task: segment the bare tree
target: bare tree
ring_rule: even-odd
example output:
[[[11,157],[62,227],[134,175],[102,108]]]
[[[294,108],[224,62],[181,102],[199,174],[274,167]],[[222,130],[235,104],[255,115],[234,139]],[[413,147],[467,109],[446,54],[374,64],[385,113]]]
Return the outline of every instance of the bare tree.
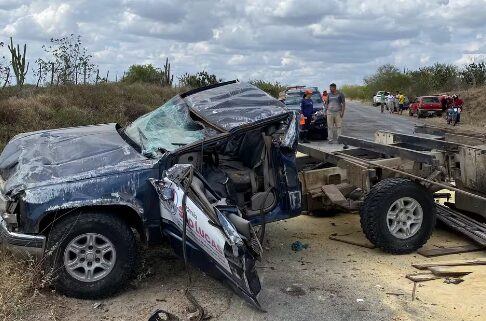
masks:
[[[72,34],[61,38],[52,38],[48,46],[44,45],[43,48],[49,57],[47,60],[40,58],[35,62],[40,65],[37,77],[45,82],[50,78],[51,85],[59,85],[77,84],[81,82],[86,83],[91,77],[96,68],[91,62],[92,57],[81,43],[81,36]]]
[[[10,67],[4,55],[0,55],[0,84],[1,88],[5,88],[9,83],[10,73]],[[3,48],[5,44],[3,43],[5,42],[0,42],[0,48]]]

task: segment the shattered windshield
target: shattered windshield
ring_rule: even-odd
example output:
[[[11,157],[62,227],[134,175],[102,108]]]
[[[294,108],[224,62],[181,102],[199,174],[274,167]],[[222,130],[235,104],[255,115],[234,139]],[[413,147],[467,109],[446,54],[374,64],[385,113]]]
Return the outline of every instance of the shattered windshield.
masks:
[[[136,120],[125,129],[125,134],[136,143],[140,146],[144,155],[153,156],[159,151],[173,151],[181,146],[203,139],[206,133],[204,127],[200,124],[193,121],[189,114],[187,106],[180,96],[176,96],[157,109],[149,113],[142,116]]]

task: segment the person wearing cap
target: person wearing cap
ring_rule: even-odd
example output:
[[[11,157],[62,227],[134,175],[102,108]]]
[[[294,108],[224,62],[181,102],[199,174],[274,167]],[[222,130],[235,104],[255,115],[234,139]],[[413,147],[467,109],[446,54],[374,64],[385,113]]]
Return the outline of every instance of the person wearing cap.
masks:
[[[307,143],[309,143],[308,136],[308,132],[312,118],[313,110],[314,110],[313,103],[312,99],[311,99],[313,92],[310,90],[305,90],[303,100],[302,98],[301,105],[301,115],[304,119],[303,124],[301,130],[301,134],[302,142]]]
[[[345,110],[345,95],[338,91],[335,83],[330,83],[330,91],[328,94],[326,105],[326,110],[328,130],[328,140],[331,145],[336,142],[341,134],[342,122]],[[335,129],[337,131],[337,135],[335,137],[334,133]]]
[[[327,90],[325,90],[322,92],[322,96],[321,97],[324,104],[328,103],[327,102],[328,94]]]

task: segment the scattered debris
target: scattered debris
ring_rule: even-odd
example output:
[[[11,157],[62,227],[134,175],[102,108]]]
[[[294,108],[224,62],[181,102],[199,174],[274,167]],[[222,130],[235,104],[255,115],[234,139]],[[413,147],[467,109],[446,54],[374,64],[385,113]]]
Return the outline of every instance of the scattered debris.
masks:
[[[464,280],[460,278],[446,278],[444,281],[444,283],[449,284],[454,284],[456,285],[462,283]]]
[[[293,285],[281,290],[283,291],[282,292],[292,296],[296,296],[299,297],[305,295],[306,293],[300,286],[296,285]]]
[[[413,289],[412,294],[412,301],[414,301],[416,297],[416,292],[417,282],[414,281]]]
[[[430,273],[422,274],[424,273],[420,273],[418,274],[407,274],[406,277],[407,278],[415,283],[420,282],[430,281],[433,280],[441,278],[438,276],[436,276]]]
[[[305,244],[298,240],[293,243],[292,242],[291,249],[296,252],[301,251],[304,249],[307,249],[309,246],[309,244],[305,243]]]
[[[434,266],[428,268],[433,274],[437,276],[441,276],[458,277],[470,274],[473,271],[467,270],[459,270],[455,267],[439,266]]]
[[[356,302],[359,303],[363,303],[364,301],[364,299],[356,299]]]
[[[475,242],[481,245],[486,247],[486,224],[480,222],[470,217],[445,206],[437,205],[437,219],[446,225],[450,228],[460,233],[469,238]]]
[[[400,296],[406,295],[403,293],[399,293],[389,292],[384,293],[387,295]]]
[[[450,262],[442,262],[430,263],[412,264],[412,266],[420,270],[425,270],[429,268],[429,267],[438,266],[459,266],[480,265],[486,265],[486,259],[478,259],[474,260],[469,260]]]
[[[93,304],[93,308],[96,309],[100,309],[104,307],[104,304],[100,302],[97,302]]]
[[[157,310],[149,317],[148,321],[180,321],[180,319],[178,317],[171,313],[167,312],[163,310]]]
[[[357,246],[373,249],[376,247],[368,241],[366,240],[356,240],[353,238],[347,238],[348,235],[331,235],[330,234],[329,239]]]
[[[484,250],[486,249],[486,247],[484,246],[473,244],[468,244],[470,245],[465,245],[461,246],[445,248],[420,249],[416,252],[419,254],[426,257],[434,257],[446,255],[455,254],[465,253]]]

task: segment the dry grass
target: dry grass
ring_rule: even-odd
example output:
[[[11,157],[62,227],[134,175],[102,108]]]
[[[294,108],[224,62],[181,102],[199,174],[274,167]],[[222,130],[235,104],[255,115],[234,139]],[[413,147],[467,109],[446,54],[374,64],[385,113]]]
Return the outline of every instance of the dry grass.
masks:
[[[131,84],[110,83],[106,84],[70,86],[66,87],[26,88],[19,90],[15,88],[7,88],[0,91],[0,151],[9,140],[18,133],[45,129],[113,122],[124,125],[141,115],[159,106],[176,94],[186,89],[176,89],[147,84]]]
[[[42,282],[37,282],[38,273],[35,273],[32,262],[28,262],[16,258],[12,256],[7,252],[0,248],[0,320],[4,321],[23,320],[22,316],[32,302],[31,299],[36,294],[36,284]]]
[[[480,127],[485,128],[486,124],[486,86],[481,86],[483,87],[474,88],[459,92],[460,97],[465,100],[463,115],[461,115],[461,122],[471,125]]]
[[[47,129],[103,123],[114,122],[124,125],[159,106],[179,92],[186,89],[166,88],[154,85],[140,84],[101,84],[80,86],[41,88],[25,88],[21,90],[14,88],[7,88],[0,91],[0,151],[13,136],[19,133]],[[24,320],[24,316],[28,314],[28,309],[37,302],[36,297],[38,290],[45,284],[37,266],[31,262],[15,258],[0,248],[0,321],[9,320]]]

